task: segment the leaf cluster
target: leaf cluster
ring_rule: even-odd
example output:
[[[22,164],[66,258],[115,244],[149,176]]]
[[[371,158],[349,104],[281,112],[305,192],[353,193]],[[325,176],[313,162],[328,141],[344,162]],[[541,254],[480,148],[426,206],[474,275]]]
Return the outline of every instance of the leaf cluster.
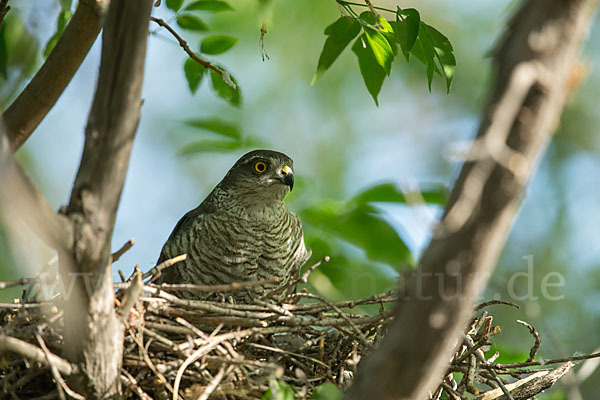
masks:
[[[354,41],[351,47],[352,51],[357,57],[361,74],[365,84],[374,101],[378,104],[377,98],[386,77],[391,74],[392,63],[401,51],[406,61],[410,61],[411,55],[425,65],[429,91],[435,72],[445,79],[447,92],[449,92],[456,64],[452,46],[448,38],[436,29],[422,21],[419,12],[415,9],[404,9],[397,7],[396,11],[386,10],[395,14],[395,20],[388,20],[371,10],[356,14],[348,2],[338,1],[347,13],[326,28],[324,33],[327,37],[319,58],[317,69],[313,78],[313,84],[334,62],[349,44]]]
[[[212,70],[209,70],[190,56],[185,62],[183,67],[188,86],[192,94],[196,93],[205,75],[210,75],[210,84],[215,94],[234,106],[239,106],[241,102],[241,91],[235,79],[221,66],[217,67],[226,73],[234,84],[234,86],[224,80],[223,76]],[[198,33],[210,31],[210,27],[200,16],[200,12],[216,13],[234,10],[227,2],[222,0],[198,0],[190,2],[184,7],[184,0],[166,0],[166,7],[175,12],[176,23],[182,29]],[[223,54],[236,45],[238,39],[227,35],[210,35],[204,37],[201,41],[198,52],[202,56],[213,56]]]
[[[398,272],[415,265],[414,257],[407,244],[407,239],[391,222],[380,205],[407,205],[411,203],[402,191],[393,183],[381,183],[365,189],[346,201],[340,202],[325,200],[314,203],[298,212],[303,224],[307,247],[312,248],[313,260],[317,260],[326,255],[332,256],[330,262],[312,274],[313,278],[321,274],[327,277],[339,293],[340,297],[345,299],[358,298],[375,292],[389,290],[395,286]],[[443,186],[427,188],[419,193],[425,204],[437,206],[446,203],[447,191]],[[360,250],[365,256],[352,255],[348,247],[353,247]],[[333,293],[322,293],[329,296]]]

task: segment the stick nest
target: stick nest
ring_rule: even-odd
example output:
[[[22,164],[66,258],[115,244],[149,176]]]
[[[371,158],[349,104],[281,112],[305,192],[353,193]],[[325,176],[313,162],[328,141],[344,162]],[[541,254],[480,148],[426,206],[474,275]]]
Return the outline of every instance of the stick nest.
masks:
[[[121,375],[124,397],[145,399],[200,398],[250,399],[263,397],[266,391],[290,391],[294,397],[306,398],[321,384],[331,382],[344,391],[352,382],[358,362],[372,351],[385,335],[387,324],[394,315],[387,305],[398,300],[392,291],[355,301],[334,302],[303,291],[289,295],[281,303],[270,300],[268,295],[259,291],[253,304],[232,304],[225,297],[219,301],[184,300],[176,295],[180,291],[221,289],[225,292],[251,289],[252,284],[233,284],[218,288],[196,287],[192,285],[158,285],[142,282],[142,273],[136,272],[127,282],[115,284],[117,312],[122,319],[125,332],[124,354]],[[2,398],[59,398],[66,394],[78,398],[61,377],[77,373],[78,367],[61,358],[65,344],[63,336],[63,313],[53,299],[39,300],[35,290],[45,283],[39,278],[0,283],[0,287],[25,285],[22,298],[13,304],[0,304],[0,394]],[[572,365],[571,360],[590,358],[597,355],[546,361],[564,364],[555,369],[530,369],[542,363],[533,361],[540,344],[539,334],[530,324],[520,321],[535,339],[527,361],[514,364],[495,364],[498,354],[485,358],[493,337],[501,330],[492,324],[492,318],[481,308],[494,304],[512,304],[493,301],[481,305],[466,331],[439,388],[428,398],[475,399],[526,399],[553,385]],[[294,283],[306,280],[307,274]]]
[[[218,290],[229,293],[238,290],[252,291],[254,285],[235,284],[212,288],[190,285],[158,285],[142,282],[142,276],[134,274],[127,282],[115,284],[117,312],[124,322],[125,332],[124,354],[121,375],[125,398],[171,399],[176,391],[179,398],[260,398],[269,390],[282,390],[293,387],[297,396],[308,397],[314,388],[326,382],[332,382],[344,390],[352,381],[358,361],[373,349],[384,336],[385,326],[394,313],[385,305],[398,301],[392,291],[355,301],[331,302],[325,298],[302,291],[287,296],[283,302],[276,302],[256,287],[256,300],[249,304],[233,304],[224,296],[218,301],[185,300],[177,296],[180,292]],[[58,374],[76,373],[77,367],[60,358],[65,346],[63,335],[63,313],[55,300],[40,300],[36,294],[36,287],[49,282],[37,278],[16,281],[3,286],[27,285],[22,298],[0,308],[0,381],[0,397],[18,392],[18,398],[34,398],[62,390],[50,366],[58,359],[73,369],[58,367]],[[35,350],[37,358],[31,356],[26,350]],[[364,312],[368,304],[373,313]],[[47,349],[43,350],[40,339]]]

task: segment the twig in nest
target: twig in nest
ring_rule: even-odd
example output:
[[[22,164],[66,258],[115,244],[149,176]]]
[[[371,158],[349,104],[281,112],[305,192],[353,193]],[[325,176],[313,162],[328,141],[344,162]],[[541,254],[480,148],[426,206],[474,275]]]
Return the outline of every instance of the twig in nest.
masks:
[[[150,20],[165,28],[176,38],[180,45],[188,55],[191,58],[202,66],[215,72],[222,77],[222,78],[228,85],[234,89],[238,86],[233,82],[228,72],[223,70],[220,68],[201,58],[193,52],[187,43],[182,37],[178,35],[176,31],[162,19],[153,17],[150,17]]]
[[[135,274],[130,286],[125,293],[123,298],[121,307],[119,309],[118,314],[121,319],[125,321],[129,320],[129,314],[139,297],[142,292],[143,287],[142,274],[138,269]]]
[[[356,324],[350,319],[346,313],[345,313],[333,303],[322,297],[311,294],[305,293],[298,293],[299,296],[315,299],[319,300],[326,304],[337,312],[340,317],[347,321],[350,326],[354,331],[356,335],[358,340],[367,348],[372,348],[373,346],[366,339],[364,334]]]
[[[132,248],[134,244],[134,239],[132,238],[125,243],[123,245],[120,249],[110,255],[113,263],[120,259],[121,256],[126,252]]]
[[[533,361],[516,363],[498,364],[483,365],[483,367],[491,369],[499,369],[520,368],[534,366],[548,365],[553,364],[585,360],[593,358],[600,358],[600,352],[579,356],[566,357],[562,358],[546,360],[542,362]]]
[[[234,282],[229,284],[209,285],[181,284],[166,284],[154,285],[152,286],[163,290],[186,291],[192,291],[212,293],[234,292],[278,282],[277,278],[269,279],[254,281],[242,282]]]
[[[68,387],[66,383],[60,374],[59,370],[55,364],[55,359],[51,357],[52,355],[46,346],[44,342],[39,333],[35,333],[35,336],[43,352],[52,374],[56,383],[59,397],[61,400],[65,400],[64,392],[66,392],[69,396],[78,400],[85,400],[85,397],[77,393]]]
[[[256,343],[248,343],[249,346],[267,350],[278,353],[290,355],[297,357],[306,359],[311,361],[322,366],[327,370],[330,370],[330,367],[324,362],[312,357],[305,355],[289,351],[274,347]]]
[[[176,263],[183,261],[187,259],[187,254],[183,254],[164,261],[143,274],[142,279],[146,279],[151,276],[152,276],[149,282],[155,281],[160,275],[161,271],[169,267],[170,267]]]
[[[225,370],[225,366],[221,366],[218,372],[210,382],[203,392],[202,395],[198,397],[198,400],[207,400],[214,391],[221,381],[226,373],[229,374],[233,368],[232,366],[227,367],[227,373]]]
[[[517,320],[517,323],[521,324],[528,328],[530,332],[533,336],[535,340],[535,342],[530,351],[528,359],[525,361],[528,362],[533,361],[539,348],[541,344],[541,340],[539,336],[539,334],[533,326],[526,322],[521,320]]]
[[[543,371],[537,372],[527,377],[512,383],[505,385],[510,391],[512,397],[516,400],[523,400],[532,398],[537,394],[549,388],[573,366],[573,364],[569,362],[554,370],[550,371]],[[504,397],[500,389],[494,389],[483,394],[474,400],[490,400],[503,399]]]
[[[135,393],[143,400],[152,400],[152,398],[146,393],[143,390],[138,384],[137,380],[124,368],[120,371],[122,372],[121,379],[124,382],[128,389],[132,390]]]
[[[494,379],[506,397],[506,400],[515,400],[511,395],[502,381],[493,370],[490,370]],[[474,354],[481,362],[483,365],[488,364],[483,355],[479,352],[475,350]],[[464,342],[470,350],[473,346],[470,338],[463,334]]]
[[[271,297],[276,294],[280,293],[288,289],[296,286],[301,283],[306,283],[310,274],[317,268],[324,263],[330,261],[330,256],[326,256],[312,266],[306,271],[304,273],[300,278],[289,282],[285,285],[281,287],[275,289],[267,293],[261,297],[263,299],[267,297]]]
[[[502,305],[506,305],[520,309],[520,305],[506,301],[500,300],[491,300],[480,304],[476,306],[475,310],[478,311],[483,308],[492,305],[498,305],[498,304]]]
[[[29,343],[23,341],[19,339],[0,334],[0,353],[9,351],[17,353],[33,361],[49,366],[48,362],[48,358],[52,361],[52,364],[56,366],[59,371],[64,374],[69,375],[77,372],[77,368],[67,361],[58,356],[51,354],[47,357],[45,352],[39,348]]]

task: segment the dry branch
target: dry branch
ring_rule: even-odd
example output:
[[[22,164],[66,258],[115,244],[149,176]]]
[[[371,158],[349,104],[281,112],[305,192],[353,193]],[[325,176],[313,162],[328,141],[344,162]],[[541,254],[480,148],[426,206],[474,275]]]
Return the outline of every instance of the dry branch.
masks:
[[[51,363],[62,373],[66,375],[70,375],[77,372],[77,367],[60,357],[53,354],[48,354],[48,358],[42,349],[29,343],[23,341],[19,339],[7,336],[4,334],[0,334],[0,353],[11,352],[20,354],[30,360],[42,363],[44,365],[48,365]]]
[[[192,51],[187,42],[168,24],[164,20],[154,17],[150,17],[151,20],[167,30],[178,42],[188,56],[201,65],[205,68],[213,71],[222,77],[223,80],[231,87],[235,89],[237,85],[233,82],[228,72],[220,68],[206,60],[202,58]]]
[[[514,400],[525,400],[533,398],[536,395],[553,386],[556,381],[569,371],[573,364],[569,362],[554,370],[538,372],[527,377],[506,385],[511,395]],[[498,389],[494,389],[476,398],[475,400],[507,400],[507,397]]]

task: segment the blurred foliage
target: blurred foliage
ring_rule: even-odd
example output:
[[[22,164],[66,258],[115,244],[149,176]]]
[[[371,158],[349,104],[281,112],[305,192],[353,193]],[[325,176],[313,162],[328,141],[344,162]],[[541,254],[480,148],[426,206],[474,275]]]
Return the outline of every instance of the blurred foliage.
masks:
[[[61,10],[58,15],[56,25],[56,31],[47,43],[43,52],[44,59],[46,58],[54,48],[56,44],[62,35],[64,31],[66,26],[72,15],[71,11],[72,5],[72,0],[60,0]]]
[[[21,18],[15,10],[11,9],[5,17],[0,28],[0,109],[4,110],[16,96],[35,71],[38,66],[40,57],[39,52],[40,44],[28,29]]]
[[[269,385],[270,387],[267,391],[262,398],[262,400],[292,400],[296,399],[294,388],[282,380],[278,380],[274,378],[272,378]]]

